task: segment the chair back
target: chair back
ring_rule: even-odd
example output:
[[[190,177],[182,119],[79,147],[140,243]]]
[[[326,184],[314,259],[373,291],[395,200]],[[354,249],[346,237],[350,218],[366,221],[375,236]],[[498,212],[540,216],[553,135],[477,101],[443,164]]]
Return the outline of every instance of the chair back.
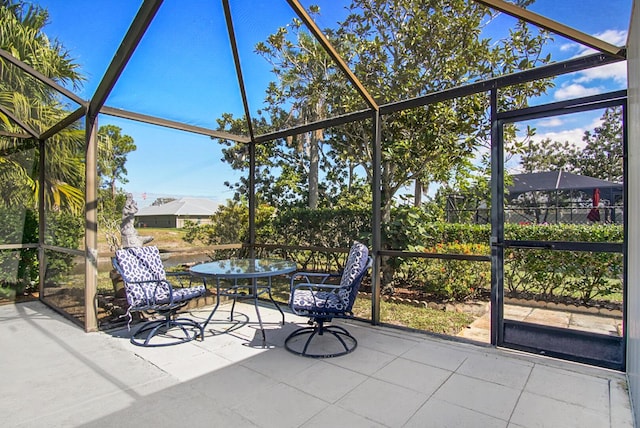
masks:
[[[363,278],[367,271],[370,264],[369,249],[363,244],[356,241],[351,247],[341,279],[340,286],[345,288],[345,294],[342,296],[346,307],[346,312],[350,312],[356,299],[359,288]]]
[[[114,266],[123,279],[127,300],[131,308],[136,309],[170,301],[172,292],[170,284],[166,280],[165,272],[158,248],[154,246],[145,247],[131,247],[115,251]]]

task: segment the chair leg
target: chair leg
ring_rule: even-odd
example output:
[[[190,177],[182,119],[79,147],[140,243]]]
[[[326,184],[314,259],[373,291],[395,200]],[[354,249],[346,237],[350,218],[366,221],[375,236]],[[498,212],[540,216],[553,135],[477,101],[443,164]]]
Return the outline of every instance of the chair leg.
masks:
[[[328,358],[341,356],[349,353],[356,349],[357,345],[357,340],[347,330],[340,326],[324,326],[324,320],[317,320],[313,327],[303,327],[296,330],[289,335],[285,340],[285,348],[294,354],[312,358]],[[309,348],[315,340],[320,336],[325,336],[334,337],[339,345],[336,347],[336,342],[328,343],[334,350],[322,353],[311,353]],[[300,348],[299,344],[304,341],[304,345]],[[307,336],[306,340],[302,339]],[[317,339],[318,342],[322,339]],[[338,350],[334,351],[337,347]]]
[[[237,299],[234,295],[230,315],[230,321],[234,322],[233,316],[236,303]]]
[[[283,311],[274,299],[271,291],[271,287],[269,287],[268,290],[268,295],[271,301],[278,310],[280,312],[282,320],[282,324],[284,327],[285,323],[285,315]]]

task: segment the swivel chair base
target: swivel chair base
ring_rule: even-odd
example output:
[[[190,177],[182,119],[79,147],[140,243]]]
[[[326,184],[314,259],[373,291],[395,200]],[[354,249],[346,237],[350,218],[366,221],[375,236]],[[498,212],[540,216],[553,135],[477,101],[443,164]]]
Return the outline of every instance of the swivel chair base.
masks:
[[[330,326],[324,326],[323,322],[317,320],[316,325],[309,327],[303,327],[296,330],[287,337],[284,344],[287,350],[297,355],[312,358],[328,358],[341,356],[349,353],[356,349],[357,345],[357,340],[343,327],[334,325]],[[316,348],[320,347],[319,342],[322,342],[322,337],[329,337],[335,339],[326,341],[322,344],[324,349],[330,348],[329,352],[324,352],[320,353]]]
[[[149,347],[155,347],[170,346],[191,341],[197,339],[199,336],[202,341],[204,338],[204,328],[197,322],[187,318],[180,318],[172,319],[168,316],[167,318],[159,320],[145,322],[130,338],[130,342],[136,346]],[[155,338],[157,340],[151,341]]]

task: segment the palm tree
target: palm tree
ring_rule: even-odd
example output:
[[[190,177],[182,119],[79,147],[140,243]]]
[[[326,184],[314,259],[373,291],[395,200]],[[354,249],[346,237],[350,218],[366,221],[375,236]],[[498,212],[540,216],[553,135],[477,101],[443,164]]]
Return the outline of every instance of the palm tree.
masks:
[[[38,187],[45,186],[45,203],[49,209],[67,209],[73,212],[80,212],[84,203],[82,189],[84,177],[83,147],[85,135],[78,124],[74,124],[46,141],[46,180],[43,184],[38,181],[38,159],[41,154],[37,143],[34,139],[0,136],[0,200],[6,206],[19,206],[36,207]],[[45,76],[62,85],[70,85],[76,90],[83,80],[69,54],[58,41],[50,41],[43,31],[48,19],[48,12],[40,7],[28,4],[21,0],[0,0],[0,48],[9,53]],[[0,60],[0,105],[26,126],[39,132],[48,129],[69,114],[62,95],[6,61]],[[24,130],[0,111],[0,130],[7,134],[24,134]]]

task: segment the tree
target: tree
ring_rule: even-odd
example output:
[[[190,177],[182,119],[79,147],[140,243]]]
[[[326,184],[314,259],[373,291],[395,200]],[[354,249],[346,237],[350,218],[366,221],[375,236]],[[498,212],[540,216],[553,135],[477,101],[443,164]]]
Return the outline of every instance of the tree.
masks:
[[[290,168],[282,161],[282,157],[277,155],[279,142],[268,142],[256,145],[256,168],[255,177],[256,195],[274,206],[284,204],[297,198],[296,194],[297,184],[288,180]],[[222,149],[224,163],[225,161],[234,169],[247,171],[249,167],[249,143],[244,143],[223,139],[216,139],[219,143],[226,147]],[[218,129],[238,135],[248,135],[248,125],[245,117],[235,118],[231,113],[224,113],[221,118],[217,119]],[[224,185],[235,191],[233,201],[239,201],[243,198],[248,199],[249,181],[247,176],[241,177],[240,182],[234,183],[225,181]],[[252,124],[254,132],[263,133],[273,129],[266,121],[264,117],[254,118]],[[282,164],[281,173],[277,179],[273,177],[272,170],[277,169]]]
[[[576,163],[581,174],[609,181],[621,183],[623,180],[623,137],[622,108],[618,106],[607,108],[601,117],[602,125],[595,127],[593,131],[585,131],[582,141],[586,144],[584,150],[577,152],[577,158]]]
[[[494,16],[488,9],[475,3],[460,0],[452,2],[393,0],[353,0],[349,8],[351,13],[334,31],[324,31],[359,78],[380,103],[395,101],[454,87],[472,81],[534,67],[550,60],[539,52],[547,39],[546,33],[532,34],[526,24],[521,22],[505,39],[493,44],[481,36],[482,26]],[[407,184],[416,183],[422,187],[433,181],[447,181],[456,170],[467,166],[475,148],[485,139],[488,131],[488,99],[484,94],[399,112],[385,117],[383,133],[383,184],[384,218],[388,220],[395,194]],[[264,121],[275,128],[316,120],[361,109],[363,101],[313,40],[295,19],[288,27],[280,29],[256,48],[271,63],[276,80],[267,89],[268,118]],[[325,190],[343,190],[342,181],[353,182],[356,166],[361,166],[370,183],[372,178],[371,123],[365,121],[322,131],[318,136],[307,136],[307,147],[317,147]],[[290,183],[293,195],[300,195],[305,176],[313,183],[313,151],[300,148],[300,141],[275,142],[261,155],[270,154],[283,160],[270,173],[270,183]],[[500,90],[500,108],[524,107],[527,97],[545,92],[550,83],[543,81]],[[313,205],[313,185],[308,184],[309,200]],[[280,190],[275,186],[264,191]]]
[[[41,155],[36,141],[0,136],[0,175],[3,179],[0,188],[3,203],[9,206],[35,206],[39,187],[44,186],[46,206],[51,209],[67,209],[73,212],[80,212],[85,203],[82,190],[84,179],[84,132],[76,123],[46,141],[46,183],[40,183],[38,176],[39,170],[37,160]],[[51,41],[42,30],[49,19],[47,11],[37,6],[30,5],[23,1],[3,0],[0,4],[0,47],[45,76],[62,85],[71,85],[76,89],[83,79],[68,52],[57,40]],[[37,130],[46,130],[69,114],[60,100],[60,94],[1,59],[0,104],[28,126]],[[25,133],[19,126],[0,112],[0,128],[10,133]]]
[[[493,44],[481,35],[483,25],[494,17],[488,9],[473,2],[459,0],[444,3],[436,0],[410,1],[354,0],[350,7],[351,13],[338,31],[341,50],[365,85],[381,103],[415,97],[455,87],[473,81],[526,69],[548,62],[550,58],[541,56],[541,49],[547,39],[546,33],[533,34],[525,23],[519,22],[505,39]],[[466,168],[477,147],[488,139],[488,98],[483,93],[472,96],[399,112],[385,117],[382,137],[383,151],[382,177],[383,219],[388,222],[395,194],[407,184],[414,182],[421,188],[431,182],[446,182],[461,168]],[[342,134],[332,140],[334,150],[343,158],[354,156],[367,172],[371,172],[370,125],[357,123],[346,126]],[[501,89],[499,102],[502,109],[524,107],[529,97],[543,93],[550,84],[545,81]],[[518,2],[525,5],[531,2]]]
[[[576,164],[577,154],[577,149],[575,145],[566,141],[563,143],[546,138],[540,141],[529,141],[523,149],[520,164],[524,173],[531,173],[561,170],[568,172],[577,173],[578,167]]]
[[[98,148],[97,171],[99,181],[98,196],[98,217],[100,226],[110,241],[110,246],[116,250],[120,245],[120,225],[122,218],[122,212],[126,202],[126,193],[115,186],[117,182],[125,184],[129,181],[126,177],[127,171],[126,167],[127,155],[136,149],[133,138],[127,135],[122,135],[121,128],[113,125],[104,125],[98,129]]]
[[[2,235],[6,242],[32,244],[37,241],[38,233],[37,207],[39,190],[44,189],[44,208],[48,210],[46,242],[51,245],[77,249],[84,230],[80,214],[84,206],[84,132],[78,123],[73,124],[46,140],[43,153],[37,140],[6,136],[15,133],[24,135],[25,131],[17,121],[38,132],[49,129],[69,115],[68,107],[60,93],[39,81],[4,59],[0,59],[0,105],[19,120],[15,121],[0,112],[0,129],[6,134],[0,137],[0,210],[13,231],[10,235]],[[58,41],[49,39],[43,30],[48,20],[48,11],[23,1],[1,0],[0,5],[0,48],[60,85],[77,88],[83,80],[68,52]],[[32,287],[39,274],[37,249],[22,249],[19,253],[19,265],[14,279],[7,258],[15,257],[15,251],[0,255],[3,281],[17,282],[9,285],[19,290]],[[47,255],[47,267],[63,272],[73,266],[72,256],[54,251]],[[45,181],[40,180],[40,159],[44,156]]]
[[[606,108],[601,117],[601,124],[592,130],[585,131],[582,138],[585,147],[579,147],[575,144],[567,141],[563,143],[546,139],[537,142],[531,141],[524,147],[521,157],[520,164],[525,172],[541,172],[559,170],[620,183],[623,179],[623,145],[622,110],[620,106]]]
[[[325,119],[328,114],[328,86],[335,69],[332,61],[318,42],[308,32],[301,30],[302,22],[296,18],[286,27],[280,27],[275,34],[270,35],[265,43],[257,43],[256,52],[262,56],[274,67],[273,71],[278,80],[269,85],[267,92],[267,100],[269,104],[266,111],[270,113],[272,119],[284,119],[273,122],[276,127],[293,126]],[[287,139],[286,144],[291,150],[292,156],[297,157],[296,162],[304,176],[308,178],[308,193],[307,202],[310,209],[318,208],[320,157],[323,130],[317,130],[312,132],[307,132],[294,138]],[[311,13],[317,13],[320,9],[311,5]]]
[[[98,160],[98,175],[100,179],[100,187],[110,190],[112,197],[116,196],[116,181],[125,184],[129,181],[126,177],[127,171],[126,167],[127,155],[131,152],[137,149],[131,136],[121,134],[122,129],[114,125],[106,125],[100,127],[98,131],[98,137],[100,149]]]

